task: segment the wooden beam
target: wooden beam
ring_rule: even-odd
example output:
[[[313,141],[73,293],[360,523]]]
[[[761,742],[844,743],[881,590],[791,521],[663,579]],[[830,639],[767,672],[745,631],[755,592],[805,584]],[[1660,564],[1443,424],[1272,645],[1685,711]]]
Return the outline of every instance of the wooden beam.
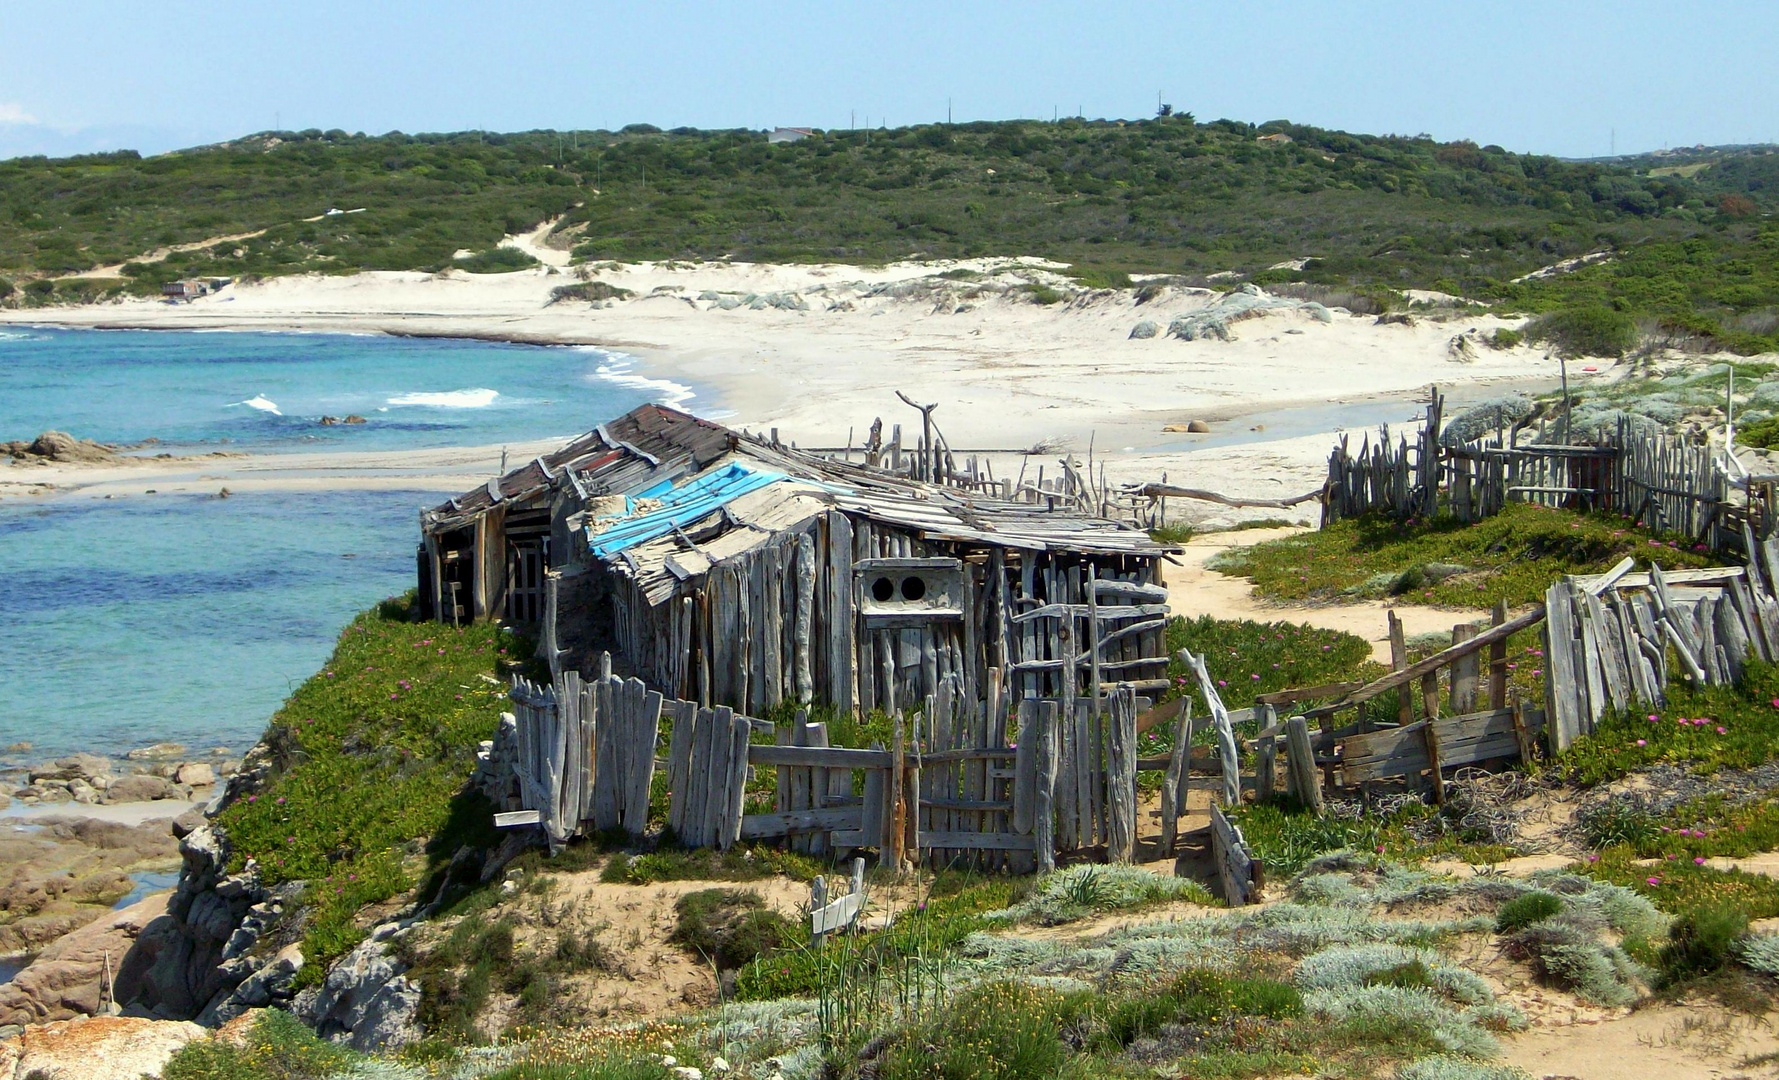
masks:
[[[1369,701],[1385,691],[1414,682],[1426,673],[1448,665],[1454,660],[1487,647],[1543,620],[1545,616],[1544,605],[1537,605],[1530,610],[1498,626],[1492,627],[1466,642],[1446,649],[1405,668],[1378,679],[1338,701],[1306,711],[1305,717],[1318,717],[1335,713]]]

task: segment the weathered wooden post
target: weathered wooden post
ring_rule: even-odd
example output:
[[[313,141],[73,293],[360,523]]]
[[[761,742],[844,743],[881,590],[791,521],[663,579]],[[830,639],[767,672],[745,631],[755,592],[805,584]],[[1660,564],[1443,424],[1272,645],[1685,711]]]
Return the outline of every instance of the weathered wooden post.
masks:
[[[1054,822],[1053,799],[1057,776],[1058,754],[1058,710],[1056,702],[1045,700],[1038,704],[1039,725],[1036,785],[1033,813],[1033,831],[1037,869],[1041,874],[1054,870]]]
[[[1316,768],[1313,748],[1306,718],[1302,716],[1293,716],[1286,722],[1289,785],[1301,803],[1319,816],[1325,811],[1319,775]]]
[[[1109,863],[1130,863],[1134,857],[1136,834],[1136,781],[1137,767],[1135,717],[1135,689],[1127,683],[1118,686],[1111,697],[1111,724],[1106,781],[1108,809],[1107,852]]]
[[[1257,740],[1256,761],[1255,802],[1260,803],[1269,801],[1274,797],[1276,789],[1276,735],[1267,734]],[[1269,732],[1277,725],[1276,710],[1272,704],[1262,705],[1259,722],[1262,732]]]
[[[1161,803],[1161,846],[1163,854],[1171,854],[1177,841],[1178,823],[1185,800],[1185,789],[1189,782],[1188,762],[1190,749],[1192,703],[1189,695],[1181,699],[1182,704],[1176,726],[1174,740],[1167,771],[1164,778]]]

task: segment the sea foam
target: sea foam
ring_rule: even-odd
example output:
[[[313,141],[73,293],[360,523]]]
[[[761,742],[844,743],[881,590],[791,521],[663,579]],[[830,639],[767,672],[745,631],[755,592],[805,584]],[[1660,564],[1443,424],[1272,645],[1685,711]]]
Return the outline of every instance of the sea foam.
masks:
[[[649,377],[631,373],[635,363],[632,358],[615,354],[607,354],[608,359],[595,368],[595,377],[616,385],[648,393],[653,401],[674,406],[680,405],[696,396],[691,387],[668,379]]]
[[[248,400],[232,403],[228,407],[244,406],[278,416],[283,415],[276,403],[262,395],[256,395]]]
[[[386,399],[389,406],[420,406],[442,408],[481,408],[493,405],[500,395],[496,390],[485,388],[474,388],[445,392],[419,392],[397,395]]]

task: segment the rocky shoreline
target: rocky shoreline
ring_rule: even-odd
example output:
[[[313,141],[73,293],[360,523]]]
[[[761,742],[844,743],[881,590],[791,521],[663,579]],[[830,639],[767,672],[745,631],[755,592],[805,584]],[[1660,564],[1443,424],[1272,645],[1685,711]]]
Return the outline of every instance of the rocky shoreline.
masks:
[[[41,763],[0,765],[0,812],[0,872],[0,957],[28,961],[0,987],[0,1036],[17,1027],[103,1013],[121,999],[113,984],[134,942],[167,912],[168,892],[135,899],[182,868],[181,842],[198,830],[241,763],[222,746],[196,756],[177,744],[163,743],[130,751],[116,758],[81,752]],[[25,745],[8,748],[15,756],[29,751]]]
[[[164,743],[128,751],[121,761],[89,753],[78,753],[36,765],[0,767],[0,790],[0,810],[15,802],[24,807],[41,807],[67,803],[85,806],[169,800],[189,801],[215,793],[219,780],[235,775],[242,763],[223,746],[193,757],[182,744]]]

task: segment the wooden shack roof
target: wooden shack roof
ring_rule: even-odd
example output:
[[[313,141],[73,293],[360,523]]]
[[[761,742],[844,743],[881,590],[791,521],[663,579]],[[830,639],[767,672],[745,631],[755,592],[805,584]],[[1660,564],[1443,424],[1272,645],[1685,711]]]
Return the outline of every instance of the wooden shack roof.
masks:
[[[741,436],[734,431],[662,405],[650,404],[638,408],[575,439],[556,452],[535,459],[427,512],[428,528],[442,530],[460,527],[501,502],[524,502],[553,489],[567,477],[585,495],[630,493],[701,471],[729,452]]]
[[[715,505],[702,521],[683,523],[682,532],[695,535],[701,555],[688,552],[680,535],[666,535],[612,554],[607,561],[642,580],[649,595],[671,595],[673,581],[702,573],[713,554],[718,560],[751,548],[775,531],[791,528],[830,508],[938,541],[1036,551],[1063,550],[1089,554],[1157,558],[1179,549],[1153,541],[1145,532],[1116,522],[1033,504],[1010,502],[960,488],[921,482],[881,470],[768,443],[662,405],[644,405],[560,449],[427,512],[428,529],[457,528],[502,502],[524,503],[562,483],[572,483],[583,498],[618,494],[634,496],[668,482],[676,486],[697,480],[710,469],[741,463],[753,469],[782,475],[782,481],[745,491],[746,507]],[[749,536],[713,545],[715,538],[739,529]]]

